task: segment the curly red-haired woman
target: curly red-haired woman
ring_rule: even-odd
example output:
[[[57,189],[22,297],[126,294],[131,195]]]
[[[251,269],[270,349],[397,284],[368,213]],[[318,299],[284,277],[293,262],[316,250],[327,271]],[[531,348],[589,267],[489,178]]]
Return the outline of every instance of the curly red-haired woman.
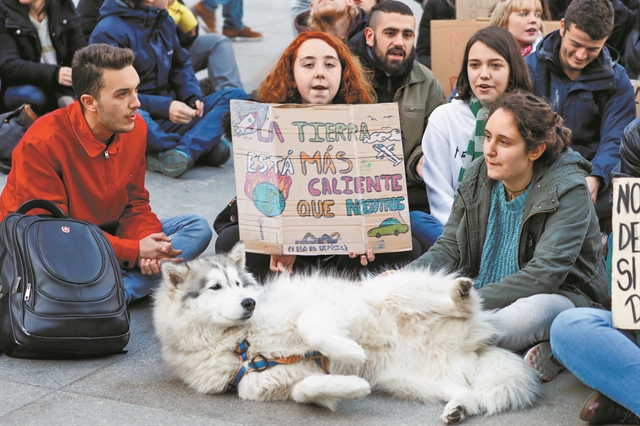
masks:
[[[261,102],[268,103],[352,104],[373,103],[372,89],[369,81],[359,64],[355,62],[348,47],[337,38],[325,33],[310,31],[299,34],[285,50],[273,69],[258,88],[258,97]],[[304,83],[301,79],[306,72],[313,77],[315,72],[320,72],[319,80],[325,80],[336,85],[326,97],[308,99],[301,93],[306,91]],[[324,59],[323,69],[318,69]]]
[[[274,67],[257,90],[259,101],[266,103],[295,103],[325,105],[330,104],[351,104],[372,103],[374,99],[370,82],[360,65],[354,60],[348,47],[338,39],[326,33],[309,31],[299,34],[285,50]],[[361,256],[351,252],[349,256],[309,256],[299,257],[287,255],[276,255],[270,256],[247,253],[246,263],[249,270],[261,279],[270,271],[292,272],[295,263],[295,269],[329,265],[337,270],[357,270],[362,266],[381,268],[394,264],[406,263],[420,256],[419,251],[382,254],[377,257],[370,250]],[[239,239],[237,222],[220,230],[216,243],[216,253],[228,252]],[[413,247],[421,247],[415,242]]]

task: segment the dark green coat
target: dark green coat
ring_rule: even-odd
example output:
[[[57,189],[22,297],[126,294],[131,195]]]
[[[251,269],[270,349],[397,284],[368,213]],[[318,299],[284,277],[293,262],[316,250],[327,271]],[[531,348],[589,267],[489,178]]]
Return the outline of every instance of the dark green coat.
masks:
[[[518,247],[518,272],[506,277],[499,282],[487,284],[479,290],[484,302],[485,309],[502,308],[521,298],[544,293],[560,293],[567,297],[577,306],[591,306],[591,302],[609,304],[604,260],[601,254],[602,241],[597,218],[589,194],[585,178],[591,171],[591,164],[569,148],[552,165],[535,167],[532,188],[525,203]],[[484,158],[475,160],[465,174],[464,180],[458,188],[451,215],[445,226],[443,234],[429,251],[408,266],[414,267],[446,268],[460,271],[464,276],[475,277],[479,274],[480,260],[486,235],[491,203],[491,191],[496,182],[488,177]]]

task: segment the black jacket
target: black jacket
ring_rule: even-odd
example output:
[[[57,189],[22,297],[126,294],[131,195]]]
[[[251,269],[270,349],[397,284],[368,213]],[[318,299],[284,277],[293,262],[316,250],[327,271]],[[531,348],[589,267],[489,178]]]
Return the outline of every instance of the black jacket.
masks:
[[[452,20],[456,19],[456,11],[455,7],[450,0],[429,0],[425,5],[420,23],[416,49],[418,61],[431,69],[431,20]]]
[[[620,172],[633,177],[640,177],[640,117],[631,122],[624,132],[620,148],[621,163]]]
[[[41,47],[37,31],[28,16],[28,5],[22,5],[16,0],[0,0],[0,21],[4,25],[0,25],[0,76],[3,88],[19,85],[28,84],[44,87],[47,91],[54,90],[64,90],[62,86],[57,84],[60,66],[71,66],[74,53],[85,45],[85,41],[81,31],[79,17],[71,0],[58,0],[60,8],[59,16],[49,16],[49,33],[57,56],[58,64],[47,64],[41,63]]]

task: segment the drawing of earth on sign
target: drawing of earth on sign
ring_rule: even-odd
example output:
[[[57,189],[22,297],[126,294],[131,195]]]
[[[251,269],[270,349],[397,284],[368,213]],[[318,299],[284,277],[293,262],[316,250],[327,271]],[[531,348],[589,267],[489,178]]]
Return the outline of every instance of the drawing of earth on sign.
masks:
[[[263,214],[268,217],[272,217],[279,216],[284,211],[288,197],[292,181],[290,176],[283,176],[271,169],[266,173],[247,173],[244,188],[245,193],[248,198],[252,200],[256,208]]]

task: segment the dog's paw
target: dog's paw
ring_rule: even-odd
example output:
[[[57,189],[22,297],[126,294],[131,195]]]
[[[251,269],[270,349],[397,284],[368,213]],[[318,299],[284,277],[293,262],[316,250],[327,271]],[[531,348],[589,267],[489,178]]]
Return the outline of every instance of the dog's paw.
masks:
[[[364,349],[356,342],[350,339],[344,338],[340,338],[330,342],[332,343],[326,342],[322,347],[321,352],[332,360],[350,365],[361,365],[365,363],[367,359]]]
[[[443,413],[441,419],[447,424],[458,424],[462,422],[465,418],[465,408],[461,405],[456,405],[453,400],[446,405]]]
[[[370,394],[371,390],[370,384],[366,380],[356,376],[346,376],[349,380],[344,382],[341,387],[344,391],[342,398],[350,400],[354,400],[362,398]]]
[[[459,278],[455,280],[454,284],[451,289],[450,294],[451,298],[455,303],[455,301],[464,300],[468,298],[473,287],[473,283],[470,279],[464,278]]]

